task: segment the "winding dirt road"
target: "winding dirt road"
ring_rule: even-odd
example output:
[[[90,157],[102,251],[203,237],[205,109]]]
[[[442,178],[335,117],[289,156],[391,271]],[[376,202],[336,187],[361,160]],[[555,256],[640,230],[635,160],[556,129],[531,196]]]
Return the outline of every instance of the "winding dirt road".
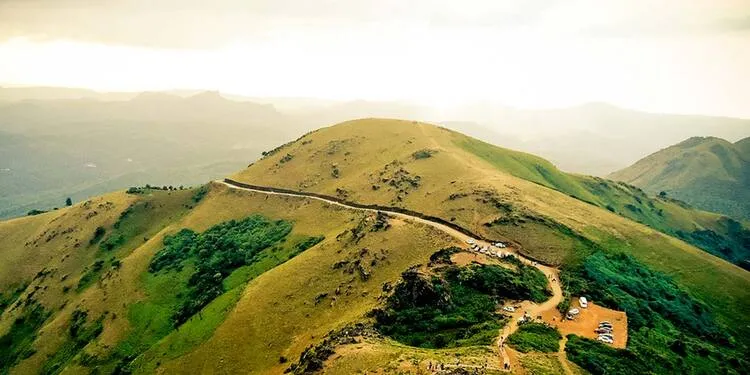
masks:
[[[525,313],[534,318],[549,310],[556,309],[557,305],[562,301],[563,295],[559,280],[559,273],[558,269],[540,264],[521,255],[516,248],[508,247],[503,252],[511,253],[524,263],[535,267],[547,276],[552,293],[552,297],[546,301],[539,304],[528,301],[521,302],[521,307],[510,315],[511,319],[502,329],[496,343],[496,348],[499,352],[503,364],[508,364],[512,368],[520,367],[514,359],[514,353],[508,354],[512,350],[506,348],[504,344],[505,340],[519,328],[519,320]],[[265,194],[311,199],[350,209],[374,213],[381,212],[411,222],[424,224],[442,231],[464,243],[471,237],[449,226],[426,219],[411,215],[385,209],[371,209],[352,206],[334,200],[321,197],[308,195],[304,193],[282,192],[262,190],[234,184],[230,181],[215,181],[230,188]],[[564,359],[564,353],[562,353],[561,363],[567,374],[572,374]],[[490,242],[474,239],[481,246],[490,245]]]

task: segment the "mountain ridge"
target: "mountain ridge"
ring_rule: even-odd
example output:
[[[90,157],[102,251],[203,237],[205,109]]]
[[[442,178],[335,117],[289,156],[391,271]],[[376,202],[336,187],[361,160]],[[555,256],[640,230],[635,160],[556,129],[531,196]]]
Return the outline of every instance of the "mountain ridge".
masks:
[[[661,150],[644,158],[627,168],[613,173],[609,177],[641,187],[653,194],[663,191],[670,195],[706,210],[718,212],[742,219],[750,218],[750,207],[747,203],[750,196],[747,192],[750,188],[750,160],[746,151],[747,138],[733,143],[714,137],[694,137]]]

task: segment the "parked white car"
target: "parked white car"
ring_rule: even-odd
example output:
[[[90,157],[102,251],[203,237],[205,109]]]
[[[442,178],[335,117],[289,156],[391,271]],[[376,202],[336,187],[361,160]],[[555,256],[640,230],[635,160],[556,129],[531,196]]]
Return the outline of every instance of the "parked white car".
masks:
[[[507,306],[502,309],[505,311],[510,312],[514,312],[515,310],[515,308],[511,306]]]
[[[597,339],[598,341],[609,344],[613,344],[613,340],[611,338],[599,336]]]
[[[582,296],[582,297],[579,298],[579,303],[582,308],[587,308],[588,304],[587,298]]]

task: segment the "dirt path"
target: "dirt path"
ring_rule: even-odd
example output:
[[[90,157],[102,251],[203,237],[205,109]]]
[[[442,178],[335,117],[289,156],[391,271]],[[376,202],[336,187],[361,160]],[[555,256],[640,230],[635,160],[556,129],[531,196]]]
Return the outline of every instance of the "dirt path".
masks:
[[[540,304],[524,301],[519,309],[510,314],[511,320],[504,326],[496,343],[503,364],[508,363],[512,368],[518,366],[516,356],[508,354],[504,344],[505,340],[519,328],[519,318],[526,313],[533,318],[540,316],[545,312],[555,309],[562,300],[563,295],[559,280],[559,271],[555,268],[542,265],[521,255],[516,248],[504,248],[504,252],[511,253],[525,264],[533,266],[540,270],[550,280],[549,285],[552,292],[552,297],[546,301]],[[343,203],[319,197],[302,194],[264,191],[236,185],[226,181],[216,181],[233,189],[249,191],[263,194],[307,198],[350,209],[374,213],[381,212],[407,221],[431,226],[448,234],[464,243],[471,237],[443,224],[407,214],[381,209],[371,209],[351,206]],[[563,365],[567,374],[571,374],[570,369],[564,361],[564,352],[561,352]],[[491,245],[488,242],[474,239],[481,246]]]

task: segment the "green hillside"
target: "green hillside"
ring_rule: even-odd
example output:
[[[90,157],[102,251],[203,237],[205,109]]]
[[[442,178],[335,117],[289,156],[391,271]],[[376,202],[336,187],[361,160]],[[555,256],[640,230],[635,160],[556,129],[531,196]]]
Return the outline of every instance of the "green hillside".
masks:
[[[637,186],[652,194],[657,194],[664,191],[668,196],[682,200],[700,209],[721,213],[740,219],[750,219],[750,143],[747,138],[734,144],[718,138],[708,137],[694,137],[648,156],[625,169],[611,174],[610,178]]]
[[[526,327],[512,340],[527,353],[508,348],[514,373],[545,370],[552,373],[636,373],[648,365],[653,373],[701,373],[712,367],[733,375],[748,372],[750,319],[750,273],[685,241],[712,248],[687,235],[684,241],[671,235],[698,226],[714,233],[710,238],[727,242],[738,229],[718,215],[698,211],[666,198],[650,198],[637,188],[605,180],[562,173],[543,159],[493,146],[433,125],[405,121],[368,119],[353,121],[312,132],[293,142],[265,152],[263,158],[230,178],[244,183],[326,195],[340,201],[393,207],[431,217],[484,238],[508,242],[513,250],[552,266],[510,259],[490,259],[462,250],[465,242],[426,222],[338,206],[313,199],[247,191],[216,182],[185,190],[142,188],[113,193],[48,213],[0,222],[0,373],[20,374],[227,373],[282,374],[423,373],[436,363],[490,368],[489,373],[501,373],[502,357],[496,343],[501,330],[515,320],[499,307],[505,304],[545,304],[553,314],[569,305],[573,296],[588,295],[600,306],[628,313],[628,346],[620,350],[574,335],[567,336],[567,348],[555,330]]]

